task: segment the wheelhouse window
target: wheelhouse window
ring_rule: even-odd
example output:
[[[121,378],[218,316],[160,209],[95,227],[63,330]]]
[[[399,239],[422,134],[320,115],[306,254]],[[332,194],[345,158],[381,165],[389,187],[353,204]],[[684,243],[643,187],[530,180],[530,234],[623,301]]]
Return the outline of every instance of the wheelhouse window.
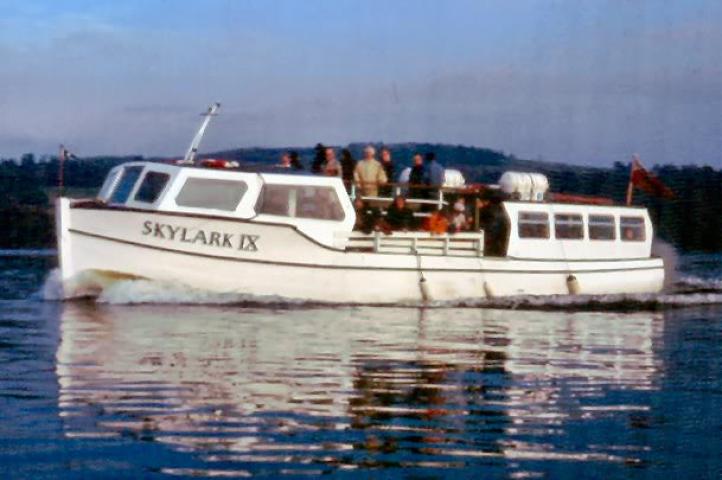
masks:
[[[544,212],[519,212],[518,229],[520,239],[521,238],[538,238],[549,239],[549,221],[548,214]]]
[[[645,225],[644,218],[640,217],[622,216],[620,219],[620,238],[624,241],[645,241]]]
[[[613,215],[589,215],[588,224],[588,228],[589,238],[592,240],[615,240],[615,221]]]
[[[98,198],[103,199],[103,200],[108,198],[118,178],[122,172],[122,169],[114,169],[109,173],[104,182],[98,194]]]
[[[557,214],[554,216],[555,220],[555,237],[558,239],[583,239],[583,223],[582,216],[578,214]]]
[[[344,220],[344,212],[335,189],[331,187],[322,186],[266,184],[263,188],[256,206],[257,213],[279,216],[325,220],[340,221]]]
[[[149,171],[145,175],[134,197],[135,202],[136,201],[148,203],[153,203],[157,200],[167,184],[171,175],[160,172]]]
[[[176,197],[175,202],[178,206],[229,211],[235,211],[248,188],[245,182],[234,180],[227,180],[206,178],[190,177],[186,181]]]
[[[109,199],[109,203],[122,204],[126,202],[136,183],[142,172],[143,168],[142,166],[132,166],[130,167],[124,167],[120,178],[117,182],[112,194]]]

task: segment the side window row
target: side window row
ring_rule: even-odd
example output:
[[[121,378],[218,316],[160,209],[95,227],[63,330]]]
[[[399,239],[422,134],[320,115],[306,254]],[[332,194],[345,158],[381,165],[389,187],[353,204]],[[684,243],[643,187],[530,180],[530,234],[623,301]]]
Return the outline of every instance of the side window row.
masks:
[[[520,238],[550,239],[549,216],[546,212],[519,212],[518,233]],[[555,238],[569,240],[584,239],[584,220],[581,214],[565,214],[554,214],[554,228]],[[617,239],[614,215],[589,214],[587,225],[588,237],[590,240],[611,241]],[[644,217],[621,216],[619,224],[619,238],[624,241],[645,241],[645,230]]]
[[[256,211],[261,214],[290,217],[338,221],[342,221],[345,216],[343,208],[335,190],[326,186],[306,186],[266,184],[263,188],[256,204]],[[192,177],[188,177],[175,198],[175,203],[182,207],[235,211],[249,188],[244,181]],[[133,166],[124,168],[108,177],[101,192],[114,189],[108,201],[112,203],[126,203],[135,185],[141,177],[143,167]],[[156,202],[164,190],[170,179],[170,174],[148,170],[142,178],[133,199],[134,201],[151,204]]]

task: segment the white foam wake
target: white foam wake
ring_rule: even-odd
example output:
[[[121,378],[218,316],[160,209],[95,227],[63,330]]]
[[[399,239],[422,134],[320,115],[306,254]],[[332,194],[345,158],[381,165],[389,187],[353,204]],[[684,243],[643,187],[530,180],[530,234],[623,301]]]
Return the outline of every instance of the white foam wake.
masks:
[[[122,305],[145,304],[173,304],[230,305],[280,307],[299,307],[321,305],[325,303],[275,296],[259,296],[234,292],[214,292],[187,286],[179,282],[157,281],[138,279],[110,279],[95,275],[80,276],[63,286],[60,273],[57,269],[50,272],[40,293],[44,300],[69,300],[75,298],[93,298],[99,303]],[[442,308],[492,308],[503,309],[627,311],[658,310],[693,306],[722,305],[722,279],[710,279],[688,276],[679,279],[669,292],[654,294],[576,295],[535,296],[531,295],[491,298],[469,298],[450,301],[408,302],[394,306]]]

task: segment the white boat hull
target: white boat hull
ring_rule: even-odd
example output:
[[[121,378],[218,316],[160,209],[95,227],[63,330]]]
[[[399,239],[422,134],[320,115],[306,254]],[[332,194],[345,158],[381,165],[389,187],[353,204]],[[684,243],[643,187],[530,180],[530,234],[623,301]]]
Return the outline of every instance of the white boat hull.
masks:
[[[87,283],[80,292],[78,279],[94,276],[104,281],[121,278],[137,278],[174,282],[209,291],[325,302],[377,304],[433,300],[440,301],[515,295],[554,295],[570,293],[569,276],[575,276],[580,294],[648,293],[660,291],[664,283],[663,261],[657,258],[618,260],[580,261],[544,260],[481,257],[348,252],[323,246],[289,226],[184,214],[97,207],[71,207],[69,200],[61,199],[58,205],[58,238],[62,276],[66,298],[87,293]],[[425,288],[420,288],[420,278],[425,278]]]

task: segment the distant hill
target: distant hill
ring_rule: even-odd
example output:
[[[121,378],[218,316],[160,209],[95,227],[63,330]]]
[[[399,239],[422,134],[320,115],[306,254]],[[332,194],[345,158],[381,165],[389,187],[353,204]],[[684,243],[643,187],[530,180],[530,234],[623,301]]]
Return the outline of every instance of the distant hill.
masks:
[[[387,144],[398,166],[409,165],[413,154],[433,151],[442,164],[462,171],[469,182],[495,183],[505,170],[535,171],[547,174],[553,191],[610,197],[619,202],[623,202],[629,175],[629,165],[618,162],[608,168],[581,166],[521,159],[506,153],[484,148],[455,145],[420,143]],[[635,203],[648,206],[657,228],[657,234],[683,250],[722,251],[722,172],[709,167],[667,165],[654,167],[655,173],[677,193],[677,200],[663,201],[636,192]],[[38,247],[53,246],[51,200],[56,193],[59,165],[57,157],[37,157],[27,154],[18,159],[0,160],[0,222],[4,235],[0,236],[0,248]],[[88,192],[98,188],[111,168],[127,161],[144,160],[143,156],[94,156],[65,162],[64,174],[66,192]],[[200,157],[222,158],[237,161],[246,167],[276,164],[285,148],[240,148],[204,154]],[[308,170],[314,156],[314,147],[295,148]],[[349,148],[355,158],[360,158],[365,143],[354,143],[343,147]],[[145,158],[149,160],[165,160],[161,158]]]

